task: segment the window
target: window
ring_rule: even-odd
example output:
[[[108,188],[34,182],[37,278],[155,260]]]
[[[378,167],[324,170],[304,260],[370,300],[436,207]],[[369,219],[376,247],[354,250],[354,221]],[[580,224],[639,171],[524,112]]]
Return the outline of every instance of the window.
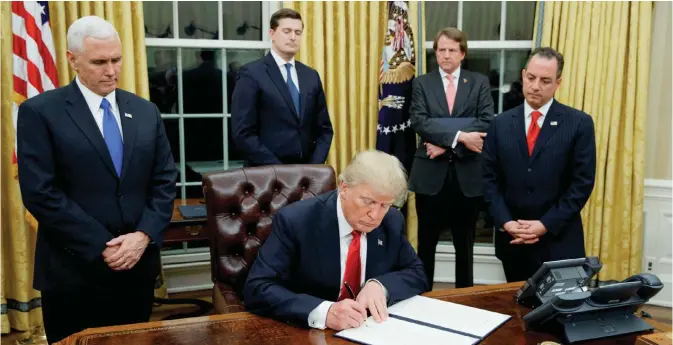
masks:
[[[160,110],[174,159],[180,171],[177,198],[203,198],[201,187],[202,174],[211,171],[231,169],[242,166],[242,158],[232,141],[230,107],[237,71],[241,66],[264,56],[270,48],[268,33],[270,15],[278,9],[278,3],[255,1],[248,2],[208,1],[160,1],[143,3],[150,95],[150,99]],[[174,243],[161,249],[166,263],[177,263],[207,261],[208,243],[201,241]]]
[[[535,16],[536,2],[532,1],[511,2],[507,1],[485,1],[433,2],[424,2],[425,12],[422,22],[426,29],[426,34],[424,46],[426,53],[426,72],[435,71],[438,67],[432,47],[434,38],[437,32],[446,27],[459,27],[468,37],[468,51],[462,66],[467,69],[480,73],[489,78],[496,114],[520,105],[523,101],[521,81],[521,71],[533,46],[532,40]],[[475,243],[490,246],[493,242],[493,223],[488,211],[488,205],[481,201],[480,214],[477,226]],[[440,241],[451,241],[450,231],[443,231]]]
[[[147,51],[150,98],[160,109],[175,161],[179,168],[178,198],[202,198],[201,186],[202,174],[211,171],[242,167],[242,158],[232,142],[230,107],[232,92],[236,82],[236,73],[242,65],[264,56],[271,46],[267,36],[270,14],[277,9],[279,3],[256,1],[247,2],[177,1],[143,2]]]

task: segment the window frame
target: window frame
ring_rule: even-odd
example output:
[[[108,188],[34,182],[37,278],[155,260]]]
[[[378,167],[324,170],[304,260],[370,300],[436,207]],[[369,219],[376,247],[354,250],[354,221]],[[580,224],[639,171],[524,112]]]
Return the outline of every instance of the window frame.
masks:
[[[176,185],[180,188],[181,199],[186,200],[186,188],[190,186],[201,186],[201,181],[186,181],[185,132],[185,119],[222,118],[223,143],[223,170],[229,169],[228,120],[232,116],[228,108],[227,99],[228,91],[227,86],[226,73],[222,73],[222,87],[223,114],[185,114],[183,98],[183,64],[182,57],[183,49],[211,49],[220,51],[220,62],[222,67],[227,66],[227,49],[246,50],[261,50],[266,54],[271,48],[271,42],[267,34],[270,28],[269,21],[272,13],[280,9],[282,5],[276,1],[261,1],[262,17],[262,41],[240,40],[223,40],[223,1],[217,1],[218,21],[218,40],[212,40],[174,37],[170,38],[145,38],[146,49],[176,48],[177,57],[178,103],[178,113],[161,113],[162,119],[177,119],[179,131],[179,169],[180,173],[179,180]],[[178,11],[178,0],[172,0],[172,27],[177,29],[179,20]]]
[[[507,18],[507,9],[508,1],[500,0],[500,31],[499,40],[469,40],[469,32],[468,35],[468,43],[469,51],[482,51],[486,50],[499,53],[499,91],[498,104],[495,105],[495,111],[496,115],[502,113],[503,105],[503,100],[502,93],[505,75],[505,58],[506,53],[516,51],[529,51],[533,49],[535,45],[533,39],[529,40],[506,40]],[[474,243],[474,255],[484,255],[491,256],[495,255],[495,248],[494,246],[496,229],[494,228],[491,242],[487,243]],[[423,44],[417,46],[417,56],[427,56],[427,51],[433,49],[433,40],[435,33],[424,32],[426,37],[421,37]],[[439,240],[437,248],[437,254],[454,254],[455,252],[452,242]],[[463,9],[465,1],[458,1],[457,12],[457,29],[463,30]],[[427,27],[425,21],[425,8],[418,13],[418,33],[422,33],[424,27]],[[417,77],[423,74],[422,69],[426,66],[420,66],[417,70]],[[419,6],[425,6],[424,2]],[[535,26],[535,21],[531,25]]]

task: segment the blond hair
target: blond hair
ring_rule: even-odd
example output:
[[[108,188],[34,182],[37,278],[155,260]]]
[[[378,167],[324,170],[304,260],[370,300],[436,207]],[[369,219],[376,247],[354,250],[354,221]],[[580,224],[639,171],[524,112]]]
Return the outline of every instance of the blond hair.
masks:
[[[339,182],[342,182],[348,186],[353,186],[365,184],[373,188],[379,193],[392,196],[396,199],[395,205],[402,205],[406,199],[408,186],[406,171],[401,163],[396,157],[381,151],[373,150],[369,150],[358,153],[347,167],[343,171],[339,176]]]

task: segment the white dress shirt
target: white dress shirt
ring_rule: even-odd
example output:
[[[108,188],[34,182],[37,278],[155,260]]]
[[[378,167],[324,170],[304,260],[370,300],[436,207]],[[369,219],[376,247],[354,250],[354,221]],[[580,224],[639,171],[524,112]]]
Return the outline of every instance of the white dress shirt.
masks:
[[[532,112],[535,111],[528,103],[527,101],[524,101],[525,128],[526,137],[528,134],[528,130],[530,126],[532,119]],[[538,127],[541,129],[544,122],[546,116],[554,100],[553,98],[544,105],[537,110],[542,114],[537,121]]]
[[[292,65],[291,70],[291,76],[292,80],[298,91],[300,90],[296,69],[295,61],[294,56],[290,61],[286,61],[281,57],[271,48],[270,52],[275,61],[279,68],[285,82],[287,83],[287,70],[285,64],[289,63]]]
[[[445,93],[445,95],[450,82],[447,76],[450,75],[440,68],[439,71],[442,81]],[[451,75],[453,75],[453,84],[456,90],[456,95],[458,90],[459,84],[459,80],[461,68],[460,69],[460,65]],[[456,147],[458,138],[461,132],[459,130],[456,134],[456,135],[452,144],[451,148],[455,148]],[[455,108],[455,104],[454,102],[454,106]]]
[[[353,229],[347,221],[343,213],[341,202],[341,197],[337,193],[337,216],[339,229],[340,243],[340,280],[341,284],[339,290],[339,294],[343,286],[346,262],[349,248],[352,240],[352,233]],[[312,328],[324,329],[326,326],[326,321],[328,310],[336,302],[329,301],[324,301],[310,313],[308,317],[308,323]],[[361,287],[365,284],[366,261],[367,255],[367,234],[361,232],[360,247],[361,271]],[[388,296],[387,290],[378,280],[370,279],[370,281],[374,281],[378,283],[382,286],[385,295]],[[334,297],[336,301],[339,296]]]
[[[123,133],[119,110],[116,101],[116,91],[113,91],[104,97],[95,93],[82,84],[78,77],[76,77],[76,82],[83,95],[86,102],[103,137],[104,137],[103,124],[104,111],[101,107],[101,103],[103,98],[107,99],[111,106],[112,112],[118,125],[123,141]]]

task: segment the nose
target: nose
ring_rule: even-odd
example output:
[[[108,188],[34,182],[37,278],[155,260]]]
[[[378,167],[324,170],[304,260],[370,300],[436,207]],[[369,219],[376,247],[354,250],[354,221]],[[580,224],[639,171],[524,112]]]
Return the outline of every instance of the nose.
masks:
[[[106,64],[105,70],[104,72],[106,76],[114,76],[114,67],[112,63],[107,63],[109,64]]]
[[[381,207],[378,206],[380,205],[376,205],[369,211],[368,215],[373,219],[378,219],[380,216],[382,211]]]

